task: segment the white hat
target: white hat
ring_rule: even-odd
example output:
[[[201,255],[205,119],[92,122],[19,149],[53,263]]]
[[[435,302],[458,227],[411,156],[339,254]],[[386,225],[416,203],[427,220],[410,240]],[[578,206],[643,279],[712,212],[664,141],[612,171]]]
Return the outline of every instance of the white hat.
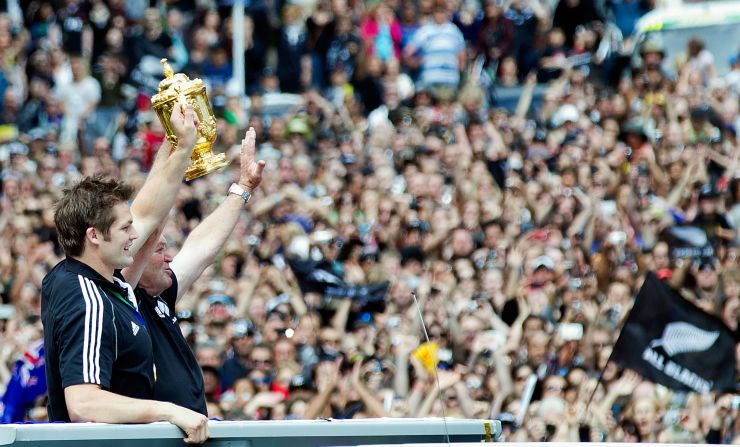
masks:
[[[533,271],[537,271],[540,267],[544,267],[552,272],[554,270],[555,266],[553,259],[547,255],[543,255],[536,258],[532,263],[532,267]]]

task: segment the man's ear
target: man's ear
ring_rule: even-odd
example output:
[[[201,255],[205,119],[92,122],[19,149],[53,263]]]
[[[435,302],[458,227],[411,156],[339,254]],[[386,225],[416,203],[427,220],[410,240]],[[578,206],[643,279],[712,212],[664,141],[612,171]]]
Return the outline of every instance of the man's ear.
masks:
[[[91,244],[95,245],[99,245],[102,239],[102,235],[93,227],[88,227],[85,234],[86,234],[86,240],[90,242]]]

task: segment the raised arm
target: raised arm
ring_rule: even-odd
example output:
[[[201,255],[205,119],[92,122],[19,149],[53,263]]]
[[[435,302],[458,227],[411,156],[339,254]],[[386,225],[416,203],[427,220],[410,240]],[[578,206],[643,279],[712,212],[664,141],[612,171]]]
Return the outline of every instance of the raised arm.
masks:
[[[309,403],[303,418],[309,420],[315,419],[323,414],[329,402],[333,392],[335,391],[341,377],[340,371],[341,357],[333,362],[320,362],[316,368],[316,384],[318,392]]]
[[[150,260],[151,256],[156,250],[167,219],[163,219],[155,230],[148,238],[133,258],[133,264],[130,266],[123,269],[122,274],[127,283],[133,288],[137,286],[140,279]]]
[[[387,417],[388,415],[379,399],[366,387],[361,378],[362,361],[358,360],[353,366],[353,369],[351,375],[351,383],[364,404],[367,411],[373,417]]]
[[[489,411],[489,417],[494,418],[498,416],[505,401],[513,391],[513,381],[511,375],[511,370],[507,360],[501,350],[495,350],[493,354],[496,376],[498,378],[500,385],[498,391],[490,390],[495,394]]]
[[[187,291],[192,284],[213,261],[228,237],[234,229],[245,203],[241,196],[229,193],[225,200],[202,222],[191,232],[180,251],[169,265],[178,280],[178,299]],[[251,127],[242,141],[241,150],[241,160],[239,186],[250,193],[260,184],[265,161],[255,161],[255,141],[256,133]]]
[[[398,337],[400,341],[396,349],[395,356],[395,370],[393,383],[393,387],[396,394],[404,399],[408,395],[410,386],[408,368],[413,350],[418,346],[418,338],[411,335],[402,335]]]
[[[168,142],[163,143],[159,150],[157,158],[157,165],[147,177],[146,181],[137,195],[131,207],[131,211],[133,218],[133,224],[139,236],[132,244],[131,253],[135,254],[154,231],[160,223],[164,219],[174,203],[176,195],[191,157],[197,137],[197,119],[191,104],[177,103],[173,109],[170,122],[177,138],[177,145],[173,150]]]
[[[530,108],[532,101],[534,92],[537,82],[537,77],[535,72],[532,72],[527,75],[524,87],[517,104],[515,111],[515,115],[518,119],[523,120],[525,119]]]

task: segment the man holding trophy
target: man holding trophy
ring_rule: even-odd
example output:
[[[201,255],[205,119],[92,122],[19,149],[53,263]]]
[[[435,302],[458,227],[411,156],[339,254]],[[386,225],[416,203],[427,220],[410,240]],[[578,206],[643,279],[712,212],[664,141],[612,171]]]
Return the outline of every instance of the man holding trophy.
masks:
[[[224,201],[189,234],[179,253],[174,258],[167,253],[167,241],[158,233],[154,233],[135,257],[134,265],[122,271],[125,278],[136,271],[140,263],[145,265],[144,272],[135,291],[142,312],[152,336],[155,362],[158,366],[158,380],[153,387],[155,399],[174,403],[207,416],[202,372],[187,342],[182,334],[176,317],[175,305],[206,268],[211,264],[233,230],[246,203],[250,200],[252,191],[260,184],[265,161],[255,162],[255,130],[250,128],[241,144],[240,176],[238,183],[232,184]]]
[[[189,180],[226,166],[225,156],[211,153],[210,147],[215,139],[215,120],[200,80],[191,81],[183,74],[174,75],[164,60],[165,77],[152,103],[167,133],[167,140],[160,149],[151,172],[134,201],[128,206],[134,189],[118,181],[95,176],[85,178],[65,190],[56,207],[54,220],[66,258],[52,269],[42,282],[42,313],[49,393],[49,420],[54,421],[90,421],[112,423],[142,423],[166,420],[182,428],[187,443],[203,443],[208,437],[207,417],[199,412],[162,400],[154,400],[158,379],[151,324],[145,317],[133,289],[147,266],[146,262],[134,263],[134,256],[152,235],[157,241],[162,223],[173,204],[183,175]],[[257,187],[264,165],[251,162],[252,183],[244,184],[249,188]],[[180,280],[189,285],[202,271],[186,270]],[[244,187],[237,191],[233,188],[241,204],[249,198]],[[126,267],[125,278],[120,272]],[[252,159],[254,155],[252,131]]]

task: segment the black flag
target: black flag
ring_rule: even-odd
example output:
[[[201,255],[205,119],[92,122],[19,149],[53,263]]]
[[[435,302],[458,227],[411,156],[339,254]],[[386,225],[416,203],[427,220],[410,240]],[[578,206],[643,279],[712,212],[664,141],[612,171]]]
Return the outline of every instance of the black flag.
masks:
[[[314,292],[323,295],[325,302],[337,299],[351,299],[358,303],[363,311],[370,312],[383,312],[385,308],[385,297],[389,288],[389,282],[385,282],[356,285],[346,284],[332,269],[330,264],[326,262],[309,260],[305,261],[290,259],[289,264],[295,275],[302,293]]]
[[[682,297],[653,274],[649,272],[613,350],[611,359],[622,366],[633,370],[648,380],[678,390],[699,392],[705,394],[712,390],[723,391],[733,391],[737,388],[735,365],[735,341],[732,333],[720,319],[706,313]]]

